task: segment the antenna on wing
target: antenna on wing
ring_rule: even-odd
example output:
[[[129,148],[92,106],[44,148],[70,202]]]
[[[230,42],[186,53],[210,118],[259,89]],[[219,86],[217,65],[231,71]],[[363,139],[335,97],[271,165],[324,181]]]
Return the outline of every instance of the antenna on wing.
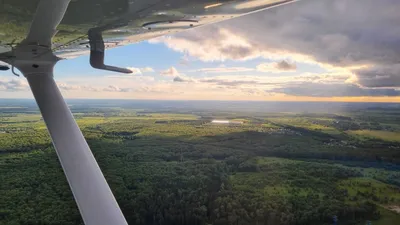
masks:
[[[102,32],[103,31],[98,28],[93,28],[89,30],[88,35],[89,42],[90,48],[90,63],[92,67],[98,69],[105,70],[122,73],[126,73],[128,74],[133,72],[129,69],[112,66],[106,65],[105,65],[104,61],[105,55],[105,46],[104,41],[102,36]]]

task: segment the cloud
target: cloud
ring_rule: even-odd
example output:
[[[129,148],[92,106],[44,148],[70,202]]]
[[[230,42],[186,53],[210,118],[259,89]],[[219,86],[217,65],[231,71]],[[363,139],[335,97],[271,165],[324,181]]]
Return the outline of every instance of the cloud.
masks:
[[[96,87],[88,85],[82,85],[70,84],[63,82],[58,82],[57,84],[60,90],[70,92],[132,92],[133,90],[133,88],[122,88],[118,86],[114,85],[110,85],[106,87]]]
[[[306,73],[301,75],[287,76],[262,77],[260,76],[218,76],[198,79],[179,76],[174,78],[172,82],[181,83],[190,83],[192,88],[198,86],[207,89],[216,88],[223,92],[227,90],[236,91],[234,92],[249,95],[261,95],[261,92],[265,92],[266,95],[275,93],[290,96],[322,97],[326,98],[335,97],[360,97],[364,96],[375,97],[388,97],[400,96],[400,90],[393,88],[366,88],[350,83],[345,83],[349,76],[348,74],[327,73],[323,74],[313,73]]]
[[[293,84],[284,85],[283,87],[272,89],[273,92],[283,93],[288,95],[297,96],[327,97],[345,97],[368,96],[400,96],[400,91],[393,89],[373,89],[363,88],[353,84],[331,84],[311,83],[303,82],[305,83],[297,84],[293,85]]]
[[[398,43],[400,29],[395,22],[399,20],[400,2],[393,0],[321,0],[317,1],[302,1],[296,4],[291,4],[284,7],[279,7],[236,20],[234,23],[227,22],[225,28],[238,35],[245,36],[252,46],[258,46],[267,54],[271,52],[284,50],[289,53],[297,53],[309,56],[317,61],[338,66],[347,66],[369,64],[374,63],[385,64],[397,62],[400,55]],[[258,21],[265,21],[265,23],[257,22]],[[253,24],[247,27],[246,24]]]
[[[275,63],[274,67],[279,70],[286,71],[294,71],[298,68],[297,67],[295,63],[291,63],[285,60],[282,60],[282,61]]]
[[[16,92],[20,91],[24,91],[29,90],[29,86],[27,82],[25,80],[19,79],[14,79],[10,80],[0,80],[0,90],[5,91]]]
[[[82,90],[83,88],[82,86],[76,85],[70,85],[65,83],[59,82],[58,81],[57,85],[60,90],[70,91],[73,90]]]
[[[155,79],[154,77],[148,76],[131,76],[124,74],[120,74],[122,75],[112,75],[104,76],[105,78],[109,78],[114,79],[109,81],[110,82],[114,83],[116,82],[115,79],[118,79],[126,81],[146,82],[149,83],[153,82]]]
[[[351,74],[342,73],[338,72],[326,72],[324,73],[303,73],[299,75],[281,77],[277,78],[275,76],[273,80],[279,80],[282,84],[289,83],[293,84],[294,83],[300,84],[303,82],[315,83],[330,84],[337,84],[352,83],[347,81],[351,75]]]
[[[236,60],[241,60],[254,58],[258,56],[257,51],[256,53],[249,42],[245,39],[237,35],[226,29],[221,29],[214,26],[207,26],[209,27],[198,32],[184,32],[172,37],[161,37],[148,41],[151,43],[163,43],[173,50],[187,54],[189,56],[197,58],[203,61],[221,61],[229,59]]]
[[[101,91],[101,88],[95,87],[88,85],[80,85],[70,84],[63,82],[57,82],[57,85],[60,90],[67,91],[82,91],[97,92]]]
[[[145,68],[141,68],[141,70],[143,73],[150,72],[154,72],[154,69],[150,67],[143,67]]]
[[[291,72],[296,71],[297,67],[295,63],[292,63],[285,60],[282,60],[282,61],[270,63],[263,63],[257,66],[257,71],[262,72],[270,72],[274,73],[285,72]]]
[[[400,28],[397,24],[400,19],[400,2],[395,0],[320,0],[316,1],[301,1],[297,3],[275,8],[224,22],[214,25],[201,27],[191,31],[178,34],[172,37],[164,37],[155,40],[151,43],[163,43],[173,50],[187,54],[203,61],[246,60],[257,58],[264,58],[278,60],[288,59],[296,62],[309,63],[316,63],[328,67],[345,69],[353,74],[352,82],[365,87],[400,87],[398,68],[400,60]],[[264,66],[260,66],[259,70],[265,70]],[[358,66],[364,69],[353,69]],[[283,63],[280,68],[284,68]]]
[[[393,65],[375,66],[365,69],[355,70],[356,76],[356,81],[361,85],[365,87],[400,87],[400,64],[391,64]]]
[[[187,83],[189,82],[193,82],[196,80],[189,78],[188,78],[181,76],[176,76],[173,80],[173,82],[183,82],[181,83],[185,82]]]
[[[215,68],[204,68],[196,70],[196,72],[213,73],[226,73],[243,72],[254,71],[254,69],[253,68],[239,67],[217,67]]]
[[[133,72],[129,75],[141,75],[142,73],[142,71],[138,68],[132,67],[128,67],[126,68],[130,70]]]
[[[262,85],[272,85],[275,83],[268,82],[263,80],[259,77],[243,76],[233,77],[235,76],[220,76],[205,78],[200,79],[190,78],[182,76],[178,76],[173,79],[173,82],[186,83],[206,84],[230,87],[246,85],[250,85],[254,87]]]
[[[284,49],[275,49],[267,47],[265,43],[257,43],[252,40],[251,35],[244,33],[234,31],[228,27],[228,23],[219,23],[218,26],[214,25],[205,26],[195,30],[180,33],[174,36],[166,36],[153,39],[148,42],[155,44],[162,43],[168,47],[178,52],[184,53],[188,56],[196,58],[206,62],[232,60],[245,61],[261,57],[271,59],[278,59],[280,60],[288,58],[299,59],[315,63],[311,57],[294,52],[290,52]],[[265,35],[271,35],[263,33],[263,29],[259,30]]]
[[[175,67],[172,67],[168,69],[160,72],[160,75],[165,76],[170,76],[175,77],[180,75],[178,71]]]
[[[142,75],[144,73],[150,72],[154,72],[154,69],[150,67],[139,68],[133,67],[128,67],[126,68],[130,70],[133,72],[129,75]]]
[[[253,71],[264,72],[272,72],[276,73],[281,72],[291,72],[296,71],[297,67],[295,63],[292,63],[285,60],[281,60],[283,61],[269,63],[265,63],[258,65],[255,70],[255,68],[243,67],[226,67],[204,68],[193,71],[195,72],[212,73],[228,73],[247,72]]]
[[[190,60],[188,56],[186,55],[185,55],[180,59],[179,64],[185,66],[191,65],[190,64]]]
[[[210,78],[207,78],[205,79],[198,80],[199,82],[204,83],[209,83],[217,85],[226,86],[232,86],[249,85],[260,85],[269,84],[255,80],[250,80],[232,79],[214,78],[208,79]]]
[[[103,91],[110,92],[131,92],[134,90],[131,88],[120,88],[117,86],[113,85],[109,85],[109,86],[103,89]]]

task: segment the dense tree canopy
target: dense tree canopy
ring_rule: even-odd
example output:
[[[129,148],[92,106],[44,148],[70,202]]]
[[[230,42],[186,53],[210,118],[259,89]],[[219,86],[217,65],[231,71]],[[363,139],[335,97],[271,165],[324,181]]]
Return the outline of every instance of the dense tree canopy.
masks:
[[[400,132],[398,120],[380,122],[374,111],[370,113],[351,112],[345,115],[325,114],[254,114],[250,113],[194,112],[161,113],[156,110],[117,109],[74,107],[79,124],[114,193],[129,224],[170,225],[204,225],[208,224],[223,225],[231,224],[238,225],[327,225],[333,223],[333,217],[337,216],[341,225],[358,225],[370,220],[379,225],[400,223],[400,216],[389,209],[400,204],[400,142],[356,136],[346,131],[357,129],[385,129],[390,132]],[[0,120],[0,224],[15,225],[68,225],[83,224],[43,122],[38,114],[22,112],[2,113]],[[241,125],[218,125],[210,123],[213,118],[224,118],[243,121]]]

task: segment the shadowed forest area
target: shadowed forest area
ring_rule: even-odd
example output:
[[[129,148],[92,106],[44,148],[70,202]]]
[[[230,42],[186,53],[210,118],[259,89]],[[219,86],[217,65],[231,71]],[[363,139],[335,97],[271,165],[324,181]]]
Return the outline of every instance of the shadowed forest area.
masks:
[[[330,103],[295,103],[175,101],[130,101],[70,100],[69,104],[129,224],[170,225],[204,225],[208,224],[221,225],[233,224],[238,225],[324,225],[333,224],[333,218],[337,216],[339,225],[365,225],[369,220],[372,224],[383,225],[400,224],[400,105],[394,104]],[[0,224],[15,225],[72,225],[83,224],[42,119],[33,101],[25,100],[0,100]],[[213,119],[226,122],[213,124]]]

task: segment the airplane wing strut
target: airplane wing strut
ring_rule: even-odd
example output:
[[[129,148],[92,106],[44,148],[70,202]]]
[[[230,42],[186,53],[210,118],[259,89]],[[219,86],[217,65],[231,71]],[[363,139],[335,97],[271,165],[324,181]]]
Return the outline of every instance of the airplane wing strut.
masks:
[[[35,16],[28,34],[25,40],[15,47],[12,52],[0,54],[0,58],[4,61],[18,68],[27,79],[30,87],[41,112],[61,164],[85,224],[88,225],[128,225],[110,188],[70,110],[59,90],[53,77],[53,67],[60,59],[53,54],[51,47],[51,40],[56,32],[56,28],[65,14],[70,0],[41,0],[37,8]]]

